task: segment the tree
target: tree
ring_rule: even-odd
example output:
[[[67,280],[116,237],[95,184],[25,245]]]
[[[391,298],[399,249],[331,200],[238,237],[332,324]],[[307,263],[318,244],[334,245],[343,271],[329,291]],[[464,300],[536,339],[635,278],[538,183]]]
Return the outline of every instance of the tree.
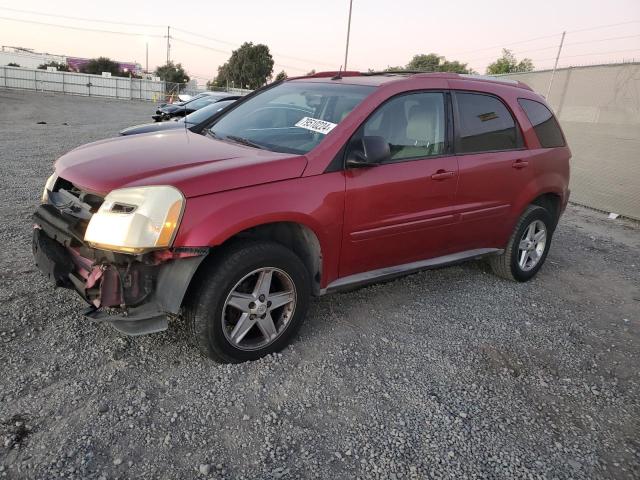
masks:
[[[316,74],[316,70],[314,69],[311,70],[304,75],[306,76],[311,76]]]
[[[57,69],[58,71],[69,72],[70,70],[67,64],[57,62],[53,61],[49,61],[51,62],[41,64],[36,68],[40,69],[45,70],[49,67],[53,67]]]
[[[83,73],[100,75],[104,72],[109,72],[113,76],[128,76],[128,73],[123,72],[120,68],[120,66],[117,62],[113,61],[107,57],[98,57],[91,60],[79,69]]]
[[[11,62],[7,64],[7,66],[12,67],[20,67],[20,65],[14,62]]]
[[[287,73],[283,70],[277,74],[275,78],[275,82],[281,81],[287,79],[288,77]]]
[[[219,67],[215,82],[216,86],[224,86],[231,85],[235,87],[244,88],[255,89],[265,84],[272,75],[274,62],[267,45],[261,44],[254,44],[250,42],[246,42],[237,49],[233,51],[231,56],[227,62]]]
[[[437,72],[470,73],[473,71],[468,67],[466,63],[462,63],[458,61],[449,61],[443,56],[433,53],[421,54],[415,55],[407,65],[406,70],[414,71]]]
[[[157,67],[154,74],[162,80],[166,82],[184,84],[190,80],[189,74],[188,76],[180,63],[175,64],[170,61],[162,66]]]
[[[502,56],[488,66],[486,70],[486,74],[501,74],[517,72],[528,72],[533,71],[534,67],[531,59],[525,58],[518,62],[511,50],[503,49],[502,52]]]

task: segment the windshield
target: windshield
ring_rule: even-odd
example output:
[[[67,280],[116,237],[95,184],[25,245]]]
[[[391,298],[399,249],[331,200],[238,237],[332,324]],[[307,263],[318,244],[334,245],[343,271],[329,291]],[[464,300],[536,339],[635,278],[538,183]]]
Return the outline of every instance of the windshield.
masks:
[[[199,124],[207,120],[215,114],[229,105],[233,103],[236,100],[223,100],[206,106],[190,114],[185,117],[181,118],[181,121],[194,125]]]
[[[240,142],[273,151],[302,154],[309,152],[367,96],[376,88],[368,86],[293,81],[281,84],[265,91],[248,100],[232,110],[217,121],[210,131],[217,138]]]

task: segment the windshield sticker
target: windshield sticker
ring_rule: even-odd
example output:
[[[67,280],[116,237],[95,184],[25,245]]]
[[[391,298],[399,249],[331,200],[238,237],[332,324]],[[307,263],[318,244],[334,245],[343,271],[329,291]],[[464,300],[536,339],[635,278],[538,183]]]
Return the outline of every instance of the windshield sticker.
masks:
[[[302,128],[312,131],[324,134],[328,134],[331,130],[337,126],[337,124],[322,120],[309,117],[304,117],[298,122],[294,126]]]

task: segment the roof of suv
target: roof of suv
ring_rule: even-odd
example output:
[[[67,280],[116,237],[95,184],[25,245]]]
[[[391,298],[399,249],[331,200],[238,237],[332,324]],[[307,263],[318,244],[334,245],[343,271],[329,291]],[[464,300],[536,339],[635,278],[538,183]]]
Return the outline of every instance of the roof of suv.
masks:
[[[363,73],[355,71],[347,71],[343,72],[333,71],[319,72],[314,75],[290,78],[291,81],[300,80],[317,82],[340,81],[343,83],[375,86],[379,86],[385,83],[412,78],[435,78],[480,81],[523,88],[528,90],[532,90],[529,86],[519,81],[503,78],[471,74],[445,73],[438,72],[436,73],[400,71],[396,72],[379,72]]]

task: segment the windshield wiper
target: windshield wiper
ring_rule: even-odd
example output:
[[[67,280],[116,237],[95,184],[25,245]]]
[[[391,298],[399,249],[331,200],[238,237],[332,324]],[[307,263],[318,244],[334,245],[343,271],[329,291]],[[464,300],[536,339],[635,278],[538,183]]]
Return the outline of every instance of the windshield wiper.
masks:
[[[252,147],[260,149],[266,149],[265,147],[250,140],[245,138],[233,135],[228,135],[224,137],[224,139],[228,139],[241,144]]]

